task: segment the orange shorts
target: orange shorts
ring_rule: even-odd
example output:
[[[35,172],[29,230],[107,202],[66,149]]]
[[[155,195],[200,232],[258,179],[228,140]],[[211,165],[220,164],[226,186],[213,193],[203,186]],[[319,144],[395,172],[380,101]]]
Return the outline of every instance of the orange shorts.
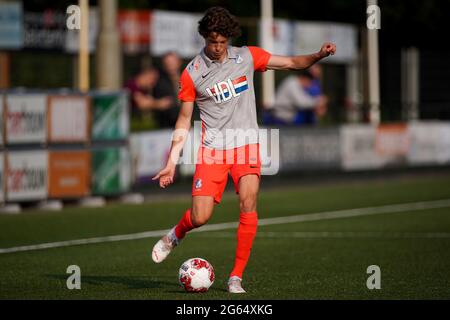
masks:
[[[213,196],[216,204],[220,203],[224,191],[228,180],[228,174],[230,173],[235,186],[236,193],[239,193],[239,179],[243,176],[251,174],[256,174],[260,179],[261,173],[261,165],[259,149],[259,144],[252,144],[228,150],[217,150],[204,147],[200,147],[198,154],[196,168],[193,180],[192,189],[192,196]]]

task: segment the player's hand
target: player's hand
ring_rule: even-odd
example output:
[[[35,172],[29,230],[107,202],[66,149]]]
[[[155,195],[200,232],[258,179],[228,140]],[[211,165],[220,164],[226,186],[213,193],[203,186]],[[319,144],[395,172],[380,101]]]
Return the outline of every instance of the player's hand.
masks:
[[[336,53],[336,45],[332,43],[329,42],[325,42],[322,46],[319,52],[319,55],[323,58],[327,57]]]
[[[159,179],[159,184],[161,188],[165,188],[169,185],[173,183],[173,180],[175,172],[175,167],[171,166],[166,166],[165,168],[160,171],[157,175],[152,178],[152,180],[156,180]]]

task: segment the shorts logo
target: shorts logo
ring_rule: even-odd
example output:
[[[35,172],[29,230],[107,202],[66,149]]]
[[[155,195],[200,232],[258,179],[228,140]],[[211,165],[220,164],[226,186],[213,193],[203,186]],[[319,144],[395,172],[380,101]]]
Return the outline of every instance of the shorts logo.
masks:
[[[213,97],[216,103],[220,103],[228,101],[236,97],[240,96],[241,93],[249,89],[248,82],[246,76],[243,76],[233,80],[229,79],[225,81],[220,82],[216,84],[211,88],[207,88],[206,90],[209,96]]]
[[[200,189],[202,186],[202,181],[201,179],[197,179],[195,182],[195,189]]]

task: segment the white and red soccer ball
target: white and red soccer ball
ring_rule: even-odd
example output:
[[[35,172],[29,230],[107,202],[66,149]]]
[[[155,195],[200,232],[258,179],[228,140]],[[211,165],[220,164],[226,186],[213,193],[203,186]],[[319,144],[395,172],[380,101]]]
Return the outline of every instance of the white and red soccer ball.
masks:
[[[191,258],[184,262],[181,266],[179,270],[179,282],[184,289],[188,292],[196,292],[196,293],[209,291],[208,290],[214,282],[215,278],[214,270],[212,266],[209,262],[204,259],[200,258]]]

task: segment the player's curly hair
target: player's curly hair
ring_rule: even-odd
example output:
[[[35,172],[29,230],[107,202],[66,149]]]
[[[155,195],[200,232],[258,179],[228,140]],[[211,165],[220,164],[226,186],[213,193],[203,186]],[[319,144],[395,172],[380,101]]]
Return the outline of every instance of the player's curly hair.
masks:
[[[213,32],[217,33],[222,36],[228,38],[235,38],[241,36],[241,29],[239,23],[235,17],[225,8],[216,6],[208,9],[205,13],[204,17],[199,21],[198,30],[199,34],[205,38],[206,38]]]

